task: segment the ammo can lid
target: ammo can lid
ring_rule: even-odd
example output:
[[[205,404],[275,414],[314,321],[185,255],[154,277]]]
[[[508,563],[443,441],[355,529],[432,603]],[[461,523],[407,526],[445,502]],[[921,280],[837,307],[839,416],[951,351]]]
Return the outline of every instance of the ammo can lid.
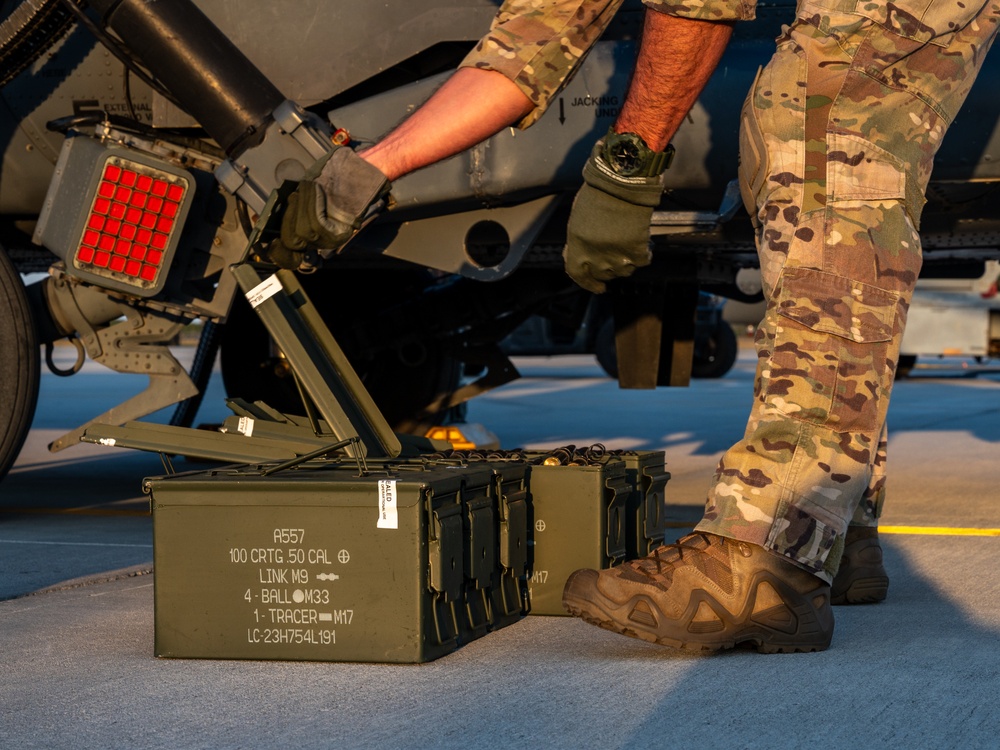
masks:
[[[258,463],[227,466],[145,478],[142,489],[159,505],[240,505],[272,504],[307,505],[330,502],[335,494],[338,505],[368,505],[387,482],[396,489],[399,507],[408,507],[420,502],[426,490],[433,490],[435,494],[446,494],[488,486],[492,473],[487,467],[441,466],[407,462],[369,464],[366,472],[361,472],[353,460],[340,461],[314,461],[271,474],[266,473],[277,463]]]

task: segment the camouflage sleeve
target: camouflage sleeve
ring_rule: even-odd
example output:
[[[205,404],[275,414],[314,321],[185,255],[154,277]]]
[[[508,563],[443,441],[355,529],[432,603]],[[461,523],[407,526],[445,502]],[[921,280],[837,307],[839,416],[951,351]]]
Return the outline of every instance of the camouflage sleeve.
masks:
[[[643,0],[644,4],[651,9],[674,16],[709,21],[734,21],[751,20],[755,19],[756,0]]]
[[[537,107],[517,125],[520,129],[528,127],[543,114],[549,103],[566,84],[609,23],[623,0],[504,0],[489,31],[460,65],[496,71],[512,80]]]

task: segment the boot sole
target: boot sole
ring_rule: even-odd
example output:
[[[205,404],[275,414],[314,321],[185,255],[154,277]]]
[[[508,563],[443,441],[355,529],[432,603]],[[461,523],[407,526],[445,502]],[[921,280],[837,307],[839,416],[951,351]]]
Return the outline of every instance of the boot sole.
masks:
[[[568,579],[563,596],[563,606],[571,614],[593,625],[612,632],[688,652],[705,653],[731,649],[742,644],[752,644],[759,653],[799,653],[823,651],[828,648],[832,639],[832,611],[829,627],[824,629],[821,623],[818,608],[805,602],[800,605],[783,605],[781,615],[791,613],[807,632],[801,635],[778,632],[755,620],[745,624],[731,623],[726,632],[699,635],[691,634],[689,638],[676,638],[628,623],[628,613],[634,610],[637,601],[644,600],[647,607],[659,612],[655,603],[645,596],[637,596],[622,604],[615,603],[603,596],[596,587],[597,571],[582,570],[575,573]],[[726,611],[706,592],[694,592],[688,612],[680,623],[688,622],[702,601],[717,604],[713,609]],[[751,584],[753,590],[764,579],[774,587],[781,587],[781,583],[765,575]],[[752,603],[744,609],[751,612]]]
[[[858,538],[846,545],[841,563],[841,567],[834,579],[831,588],[831,603],[835,605],[852,604],[869,604],[884,601],[887,597],[889,578],[883,563],[883,553],[877,537],[869,536]],[[851,536],[850,529],[847,536]]]
[[[859,578],[851,582],[846,589],[831,597],[832,605],[857,604],[868,604],[882,602],[887,598],[887,592],[889,585],[889,580],[887,576],[877,576],[866,578]]]

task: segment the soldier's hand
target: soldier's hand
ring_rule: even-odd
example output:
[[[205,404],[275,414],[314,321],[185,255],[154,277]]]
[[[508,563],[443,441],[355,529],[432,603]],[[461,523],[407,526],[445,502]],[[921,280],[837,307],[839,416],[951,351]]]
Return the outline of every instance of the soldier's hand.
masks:
[[[281,267],[294,268],[299,266],[306,251],[314,250],[326,257],[337,252],[369,221],[383,208],[391,186],[384,174],[347,147],[336,147],[333,151],[312,165],[288,200],[281,222],[280,237],[271,243],[267,252],[270,260]]]
[[[648,265],[652,258],[649,248],[649,226],[653,210],[659,203],[663,188],[663,177],[622,177],[616,173],[600,158],[600,142],[583,168],[584,183],[574,201],[567,229],[567,242],[563,255],[566,271],[578,285],[594,293],[604,293],[608,280],[629,276],[639,267]]]

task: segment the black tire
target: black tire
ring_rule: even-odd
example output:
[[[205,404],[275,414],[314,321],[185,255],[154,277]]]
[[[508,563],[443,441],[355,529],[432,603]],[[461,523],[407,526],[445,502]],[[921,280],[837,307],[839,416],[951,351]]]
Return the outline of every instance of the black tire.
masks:
[[[18,273],[2,248],[0,248],[0,480],[6,475],[22,447],[31,425],[36,409],[40,374],[39,346],[24,286]]]
[[[353,304],[345,297],[351,292],[346,288],[336,289],[334,278],[305,282],[320,285],[315,291],[307,291],[368,391],[390,425],[397,432],[423,435],[432,425],[444,423],[448,410],[424,414],[424,408],[439,395],[457,390],[461,374],[461,362],[449,356],[435,343],[413,343],[397,349],[387,349],[366,357],[358,355],[353,340],[357,332],[352,325],[360,322],[343,313],[363,309],[360,303]],[[220,361],[224,386],[228,396],[253,401],[259,400],[284,413],[300,416],[304,411],[293,377],[283,360],[274,356],[266,329],[242,296],[238,294],[226,325],[221,344]],[[373,288],[362,281],[354,284],[355,292]],[[381,290],[393,282],[383,278]]]
[[[737,359],[738,349],[738,340],[731,326],[723,320],[719,320],[710,333],[704,347],[700,351],[696,351],[692,365],[692,377],[703,379],[721,378],[731,369]]]

